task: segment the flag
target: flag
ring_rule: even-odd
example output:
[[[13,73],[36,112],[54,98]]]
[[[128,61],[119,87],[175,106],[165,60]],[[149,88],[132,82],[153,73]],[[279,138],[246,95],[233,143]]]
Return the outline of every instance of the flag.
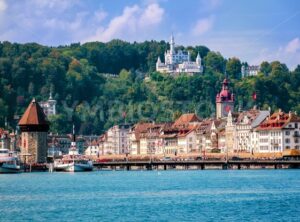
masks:
[[[252,95],[252,99],[255,101],[257,99],[257,95],[255,91],[254,91]]]

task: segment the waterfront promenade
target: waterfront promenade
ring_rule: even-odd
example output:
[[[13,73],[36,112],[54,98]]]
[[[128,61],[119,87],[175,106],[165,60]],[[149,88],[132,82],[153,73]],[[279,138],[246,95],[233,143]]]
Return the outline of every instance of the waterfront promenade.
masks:
[[[200,170],[209,169],[250,169],[271,168],[275,169],[296,168],[300,168],[300,160],[227,160],[229,161],[223,160],[186,160],[176,161],[172,160],[164,161],[128,161],[124,160],[122,161],[98,162],[93,163],[95,164],[93,165],[99,169],[106,169],[104,168],[113,169],[124,169],[128,170],[135,169],[148,169],[146,170],[159,169],[165,170],[172,169],[186,169],[184,170],[193,169],[202,169]]]

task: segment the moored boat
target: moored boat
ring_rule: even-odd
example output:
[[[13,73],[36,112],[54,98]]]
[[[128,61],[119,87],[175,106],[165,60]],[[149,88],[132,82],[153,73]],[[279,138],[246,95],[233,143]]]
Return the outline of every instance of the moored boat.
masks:
[[[17,156],[16,156],[11,152],[7,149],[2,148],[1,150],[0,148],[0,173],[18,173],[21,171],[20,162]]]
[[[72,172],[92,171],[93,169],[93,162],[85,157],[84,155],[80,154],[76,145],[75,131],[73,125],[73,140],[71,143],[71,149],[70,147],[69,152],[67,155],[63,155],[62,158],[54,159],[53,168],[53,170],[57,171]]]

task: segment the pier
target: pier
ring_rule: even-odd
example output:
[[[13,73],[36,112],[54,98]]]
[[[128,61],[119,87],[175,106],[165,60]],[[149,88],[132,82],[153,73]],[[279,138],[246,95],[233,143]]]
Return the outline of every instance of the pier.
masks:
[[[227,160],[198,160],[200,161],[194,160],[196,161],[122,161],[100,162],[95,162],[94,166],[100,170],[106,168],[114,170],[119,169],[127,170],[138,169],[151,170],[158,169],[156,170],[179,169],[186,169],[184,170],[193,169],[197,169],[201,170],[208,169],[224,169],[222,170],[231,169],[257,169],[266,168],[275,169],[296,168],[300,168],[300,160]]]

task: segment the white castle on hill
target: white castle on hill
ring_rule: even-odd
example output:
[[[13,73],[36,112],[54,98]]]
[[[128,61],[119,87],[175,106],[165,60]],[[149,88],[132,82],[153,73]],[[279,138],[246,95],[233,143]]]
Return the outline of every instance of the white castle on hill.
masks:
[[[196,73],[202,73],[203,71],[203,67],[201,64],[201,58],[199,54],[198,52],[198,54],[195,62],[191,61],[190,54],[190,52],[183,51],[181,50],[175,51],[175,43],[173,35],[171,37],[170,48],[171,49],[166,52],[165,51],[164,60],[166,62],[162,63],[159,56],[156,63],[156,71],[166,73],[170,73],[174,74],[179,73],[187,73],[191,74]]]

